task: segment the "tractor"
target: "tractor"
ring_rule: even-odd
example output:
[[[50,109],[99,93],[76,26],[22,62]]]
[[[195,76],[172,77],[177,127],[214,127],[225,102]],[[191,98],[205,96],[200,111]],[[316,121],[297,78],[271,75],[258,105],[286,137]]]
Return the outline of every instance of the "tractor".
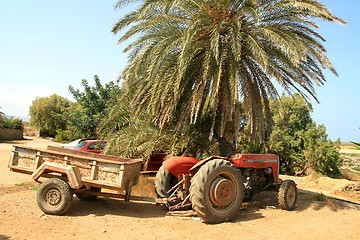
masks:
[[[236,154],[230,157],[224,157],[214,156],[201,160],[191,157],[179,156],[171,157],[164,161],[156,175],[155,184],[155,189],[159,197],[166,198],[169,210],[193,209],[202,220],[207,223],[216,223],[233,220],[237,215],[243,202],[250,201],[253,195],[266,190],[273,190],[278,191],[278,201],[280,209],[291,210],[295,208],[297,197],[297,188],[295,182],[291,180],[286,180],[282,181],[279,177],[279,157],[274,154]]]

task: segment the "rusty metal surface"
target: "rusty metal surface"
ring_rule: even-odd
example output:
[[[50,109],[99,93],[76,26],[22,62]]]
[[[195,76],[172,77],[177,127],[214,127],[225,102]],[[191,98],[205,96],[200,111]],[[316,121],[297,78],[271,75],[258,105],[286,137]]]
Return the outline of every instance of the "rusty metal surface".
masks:
[[[132,187],[138,183],[142,159],[125,159],[114,156],[100,156],[96,154],[87,154],[70,151],[57,152],[53,149],[49,150],[41,150],[29,147],[14,145],[13,148],[9,164],[9,168],[13,171],[31,174],[37,171],[38,168],[47,162],[63,165],[68,165],[77,169],[84,185],[89,186],[100,186],[103,188],[109,187],[111,189],[123,190],[130,192]]]

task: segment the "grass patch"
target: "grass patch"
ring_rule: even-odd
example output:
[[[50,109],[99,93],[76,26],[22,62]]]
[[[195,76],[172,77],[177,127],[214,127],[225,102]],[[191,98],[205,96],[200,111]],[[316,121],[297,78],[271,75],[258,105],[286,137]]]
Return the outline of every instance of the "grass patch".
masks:
[[[36,183],[32,182],[22,182],[24,183],[19,183],[15,184],[15,186],[20,188],[28,190],[32,190],[34,186],[35,187],[37,186]]]
[[[33,182],[26,182],[24,183],[16,184],[14,185],[20,189],[27,190],[37,191],[39,187],[39,185],[37,183]]]

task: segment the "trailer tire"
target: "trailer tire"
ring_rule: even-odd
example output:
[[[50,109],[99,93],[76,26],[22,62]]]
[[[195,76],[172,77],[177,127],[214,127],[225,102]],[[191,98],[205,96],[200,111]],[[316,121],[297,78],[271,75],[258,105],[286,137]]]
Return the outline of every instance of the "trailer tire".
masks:
[[[190,193],[190,198],[192,205],[198,216],[202,218],[204,222],[211,223],[216,223],[233,220],[235,218],[239,211],[244,198],[244,180],[239,170],[232,164],[229,161],[221,159],[214,159],[204,164],[198,171],[191,180]]]
[[[155,184],[155,190],[159,197],[164,197],[162,198],[168,197],[172,194],[167,192],[172,188],[172,187],[176,185],[177,181],[177,178],[171,173],[162,165],[159,169],[156,175]]]
[[[60,215],[67,211],[70,207],[72,203],[73,195],[73,191],[67,182],[61,179],[57,178],[52,178],[40,184],[37,194],[37,202],[39,207],[44,213],[54,215]]]
[[[286,180],[281,183],[278,194],[278,199],[279,207],[284,210],[289,210],[289,211],[294,209],[296,204],[297,198],[297,190],[296,183],[292,180]]]
[[[99,196],[89,195],[88,192],[101,192],[101,188],[94,187],[90,187],[90,188],[91,189],[77,192],[75,192],[76,197],[80,199],[80,200],[87,201],[94,200]]]

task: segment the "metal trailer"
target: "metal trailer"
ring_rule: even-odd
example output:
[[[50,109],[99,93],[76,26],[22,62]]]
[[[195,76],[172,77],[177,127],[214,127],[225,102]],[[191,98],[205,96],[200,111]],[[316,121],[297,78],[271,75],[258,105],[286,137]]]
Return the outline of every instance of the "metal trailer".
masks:
[[[132,187],[138,183],[142,163],[143,159],[126,159],[114,156],[81,152],[57,147],[50,146],[45,150],[18,145],[14,145],[12,149],[11,158],[9,164],[10,171],[27,174],[31,175],[34,180],[41,183],[37,193],[37,201],[38,205],[43,212],[48,214],[59,215],[65,212],[70,208],[73,198],[74,193],[79,198],[83,200],[92,199],[98,196],[105,196],[125,199],[126,202],[130,200]],[[138,199],[134,196],[133,200],[145,200],[154,202],[154,199],[146,198],[142,198]],[[119,193],[102,192],[102,189],[115,190]]]

